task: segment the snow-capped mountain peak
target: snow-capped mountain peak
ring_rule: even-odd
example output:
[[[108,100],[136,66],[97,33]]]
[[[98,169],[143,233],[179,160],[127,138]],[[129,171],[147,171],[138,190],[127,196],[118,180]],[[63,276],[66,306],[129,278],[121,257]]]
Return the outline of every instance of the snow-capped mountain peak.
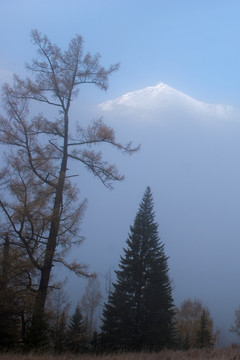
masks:
[[[118,111],[118,113],[125,113],[140,112],[142,118],[146,115],[149,114],[172,111],[192,113],[193,112],[202,115],[218,116],[224,117],[232,113],[233,109],[231,106],[226,105],[210,104],[197,100],[190,96],[180,91],[175,89],[160,81],[156,86],[149,86],[145,88],[129,92],[115,99],[107,101],[101,104],[100,105],[100,109],[104,111]]]

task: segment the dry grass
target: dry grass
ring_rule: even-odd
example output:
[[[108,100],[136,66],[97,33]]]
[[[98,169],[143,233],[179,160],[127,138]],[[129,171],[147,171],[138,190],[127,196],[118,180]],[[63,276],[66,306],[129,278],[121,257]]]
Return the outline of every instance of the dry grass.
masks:
[[[201,360],[206,360],[210,359],[215,360],[240,360],[240,348],[236,347],[230,347],[232,348],[218,349],[206,349],[200,350],[196,349],[187,351],[186,352],[180,351],[164,351],[157,353],[128,353],[118,354],[96,355],[80,355],[66,354],[57,356],[49,354],[40,355],[30,354],[23,355],[13,354],[0,354],[0,360],[67,360],[186,360],[192,359]]]

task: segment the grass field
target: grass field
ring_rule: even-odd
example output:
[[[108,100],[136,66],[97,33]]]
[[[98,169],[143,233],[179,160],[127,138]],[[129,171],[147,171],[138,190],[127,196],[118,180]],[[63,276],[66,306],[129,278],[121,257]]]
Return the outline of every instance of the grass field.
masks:
[[[96,355],[79,355],[67,354],[56,356],[58,355],[45,354],[41,355],[29,354],[24,355],[12,354],[0,354],[0,360],[44,360],[42,359],[51,360],[182,360],[187,359],[206,360],[210,359],[217,360],[240,360],[240,348],[236,347],[222,349],[216,349],[190,350],[185,352],[179,351],[164,351],[157,353],[128,353],[118,354]]]

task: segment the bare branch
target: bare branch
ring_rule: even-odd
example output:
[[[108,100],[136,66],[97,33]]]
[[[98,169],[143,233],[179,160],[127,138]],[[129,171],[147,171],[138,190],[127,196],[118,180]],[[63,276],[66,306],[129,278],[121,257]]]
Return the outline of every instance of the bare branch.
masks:
[[[76,262],[68,263],[63,260],[65,259],[59,258],[55,258],[54,261],[55,263],[59,263],[61,264],[69,270],[75,273],[76,275],[81,277],[82,276],[88,277],[95,276],[92,274],[88,274],[90,273],[86,272],[87,267],[86,265],[82,265]]]
[[[71,185],[68,164],[70,158],[79,161],[107,187],[112,188],[113,181],[121,181],[124,177],[120,175],[115,165],[110,164],[104,160],[101,151],[93,151],[94,146],[104,144],[130,155],[139,149],[130,143],[123,145],[115,139],[115,131],[100,120],[96,121],[85,129],[78,125],[72,138],[69,133],[71,121],[70,112],[72,100],[77,97],[80,85],[87,84],[92,84],[106,91],[108,87],[110,75],[119,69],[119,64],[112,65],[105,69],[100,63],[100,54],[84,54],[82,36],[76,35],[70,42],[67,50],[63,51],[37,30],[33,30],[30,37],[37,48],[38,57],[26,66],[32,76],[25,79],[15,76],[12,87],[6,84],[3,89],[3,98],[5,106],[6,116],[0,116],[0,143],[10,145],[12,150],[6,158],[7,166],[1,173],[1,197],[0,206],[2,210],[4,221],[1,232],[0,237],[9,232],[11,236],[11,243],[14,248],[23,251],[24,255],[38,275],[38,287],[35,299],[35,309],[44,309],[53,263],[59,262],[79,276],[92,276],[85,271],[85,267],[75,262],[69,264],[64,261],[64,256],[74,243],[79,242],[79,226],[86,204],[85,200],[77,207],[78,195],[75,187]],[[47,111],[45,116],[41,113],[31,117],[32,110],[30,106],[34,101],[48,105],[41,107],[54,109],[54,116],[51,111]],[[25,283],[31,286],[31,277]]]

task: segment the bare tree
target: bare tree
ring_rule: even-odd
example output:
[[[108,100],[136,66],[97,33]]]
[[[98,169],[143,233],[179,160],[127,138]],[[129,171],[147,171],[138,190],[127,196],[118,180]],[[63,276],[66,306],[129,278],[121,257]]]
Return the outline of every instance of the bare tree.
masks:
[[[234,333],[239,336],[240,336],[240,307],[239,307],[235,310],[235,314],[234,323],[235,324],[231,325],[230,331]]]
[[[62,264],[79,275],[88,275],[85,268],[81,264],[65,262],[64,256],[70,248],[73,243],[82,241],[78,236],[79,226],[86,204],[86,200],[78,204],[78,190],[71,184],[71,175],[68,165],[69,159],[75,159],[92,173],[107,187],[111,187],[113,181],[120,181],[124,178],[118,172],[117,168],[103,159],[100,151],[96,151],[94,147],[102,143],[108,144],[124,153],[131,154],[139,149],[132,147],[131,142],[124,146],[116,141],[114,131],[100,119],[94,122],[85,129],[76,121],[76,128],[73,135],[69,131],[71,103],[77,97],[79,86],[85,84],[93,84],[103,90],[107,90],[109,77],[114,71],[118,70],[119,64],[113,65],[106,69],[100,65],[100,55],[83,54],[83,38],[78,35],[72,39],[67,50],[63,51],[35,29],[30,35],[38,51],[38,58],[33,60],[26,68],[32,73],[32,78],[23,79],[15,75],[13,86],[5,84],[3,88],[3,100],[5,108],[5,115],[0,117],[0,142],[8,146],[9,150],[6,155],[6,167],[1,170],[0,203],[2,220],[1,235],[8,234],[12,246],[16,246],[24,250],[39,275],[39,280],[36,288],[35,311],[44,309],[52,268],[55,262]],[[43,111],[48,110],[48,105],[57,111],[50,119],[42,112],[33,117],[30,106],[33,100],[43,105]]]
[[[88,332],[91,338],[93,334],[93,332],[97,330],[97,320],[95,317],[96,310],[100,305],[100,303],[102,296],[101,292],[99,279],[96,277],[92,277],[88,279],[88,284],[87,284],[85,292],[81,299],[81,307],[82,311],[85,316],[86,321],[88,329]]]
[[[62,287],[61,287],[56,290],[55,288],[50,297],[49,295],[46,307],[47,305],[49,321],[50,325],[48,331],[50,332],[52,341],[54,346],[54,351],[58,352],[62,352],[66,349],[67,339],[67,326],[69,315],[68,316],[70,305],[69,300],[67,295],[64,291]]]
[[[176,307],[175,312],[175,319],[176,333],[178,342],[178,346],[183,349],[198,347],[207,346],[211,346],[216,343],[219,336],[219,330],[214,331],[213,320],[209,311],[207,307],[203,306],[202,302],[197,299],[193,300],[189,298],[182,302],[180,308]]]
[[[114,266],[112,265],[111,265],[106,273],[104,277],[105,281],[105,286],[106,298],[107,296],[106,302],[107,302],[113,289],[114,270]]]

